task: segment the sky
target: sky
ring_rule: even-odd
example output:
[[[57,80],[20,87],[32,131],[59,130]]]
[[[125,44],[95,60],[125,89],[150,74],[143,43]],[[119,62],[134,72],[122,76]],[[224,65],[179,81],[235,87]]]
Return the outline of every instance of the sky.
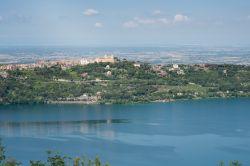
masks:
[[[250,0],[0,0],[0,45],[56,45],[79,46],[154,46],[177,45],[230,45],[234,46],[243,45],[250,45]]]

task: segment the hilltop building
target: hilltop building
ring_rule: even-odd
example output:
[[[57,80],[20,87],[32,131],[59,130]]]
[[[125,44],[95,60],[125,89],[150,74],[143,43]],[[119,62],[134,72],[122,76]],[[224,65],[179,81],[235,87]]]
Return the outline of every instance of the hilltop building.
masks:
[[[103,57],[99,57],[95,58],[95,62],[100,63],[116,63],[115,57],[112,55],[104,55]]]
[[[174,64],[173,63],[172,68],[169,69],[169,71],[176,71],[180,69],[178,64]]]
[[[85,58],[84,58],[80,60],[80,64],[82,65],[86,65],[90,63],[91,63],[91,61]]]

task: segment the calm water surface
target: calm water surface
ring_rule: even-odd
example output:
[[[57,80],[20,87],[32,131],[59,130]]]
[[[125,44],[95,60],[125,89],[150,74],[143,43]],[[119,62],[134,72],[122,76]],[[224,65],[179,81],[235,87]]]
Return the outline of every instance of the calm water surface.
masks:
[[[183,166],[192,165],[215,166],[221,160],[239,160],[245,165],[250,165],[250,98],[239,99],[217,100],[185,101],[172,103],[160,104],[120,105],[94,106],[72,105],[47,105],[19,106],[13,105],[0,107],[0,136],[7,147],[7,154],[16,158],[26,165],[29,163],[29,159],[46,159],[46,150],[54,150],[62,152],[64,154],[93,157],[99,155],[103,161],[107,161],[113,166],[147,166],[160,165]]]

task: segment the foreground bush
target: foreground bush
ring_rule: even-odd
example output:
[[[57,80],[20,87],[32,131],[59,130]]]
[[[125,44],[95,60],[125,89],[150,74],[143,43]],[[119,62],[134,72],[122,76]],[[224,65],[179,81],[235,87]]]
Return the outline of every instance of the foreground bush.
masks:
[[[229,166],[244,166],[238,161],[231,161],[229,164]],[[219,166],[225,166],[225,162],[223,161],[222,160],[219,164]]]
[[[109,166],[109,164],[102,164],[100,158],[98,157],[92,160],[86,158],[76,157],[63,156],[58,153],[54,153],[50,151],[46,152],[48,153],[47,161],[45,162],[40,160],[38,161],[30,161],[30,166]],[[22,164],[14,159],[6,157],[5,154],[5,150],[4,146],[1,145],[1,141],[0,144],[0,166],[22,166]]]

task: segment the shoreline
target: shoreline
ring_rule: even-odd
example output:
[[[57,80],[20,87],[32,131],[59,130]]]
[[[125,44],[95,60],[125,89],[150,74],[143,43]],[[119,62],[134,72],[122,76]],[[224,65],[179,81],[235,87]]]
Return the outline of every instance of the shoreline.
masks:
[[[196,101],[213,100],[225,100],[242,99],[250,99],[250,96],[242,96],[240,97],[215,97],[205,98],[187,99],[174,99],[163,102],[159,101],[143,102],[136,102],[118,103],[109,103],[91,102],[71,101],[52,101],[41,103],[30,103],[14,104],[12,103],[0,104],[0,108],[2,106],[21,105],[19,106],[32,105],[77,105],[90,106],[94,106],[94,105],[98,106],[119,105],[131,105],[148,104],[160,104],[173,103],[191,101]]]
[[[157,101],[143,102],[136,102],[118,103],[106,103],[94,102],[90,102],[72,101],[60,101],[58,102],[56,101],[44,103],[46,105],[53,104],[68,105],[66,104],[79,105],[77,104],[82,105],[128,105],[133,104],[131,105],[142,104],[149,104],[160,103],[158,104],[165,103],[172,103],[184,101],[194,101],[211,100],[217,100],[215,99],[222,100],[234,99],[245,98],[243,99],[248,98],[250,99],[250,96],[242,96],[238,97],[237,96],[233,97],[216,97],[202,98],[184,99],[173,99],[161,101]]]

